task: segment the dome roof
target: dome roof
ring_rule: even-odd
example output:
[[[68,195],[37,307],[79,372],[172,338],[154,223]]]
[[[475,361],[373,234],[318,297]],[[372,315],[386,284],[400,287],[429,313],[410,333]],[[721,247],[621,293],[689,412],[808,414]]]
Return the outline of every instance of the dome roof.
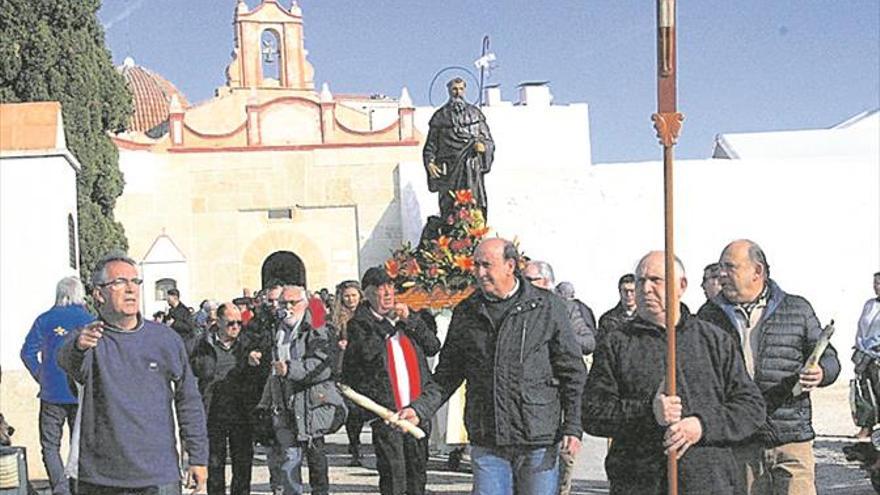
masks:
[[[134,110],[127,130],[145,133],[167,121],[172,94],[177,96],[183,108],[189,107],[189,103],[183,94],[171,83],[161,76],[147,69],[135,64],[129,56],[117,69],[123,76],[133,95]]]

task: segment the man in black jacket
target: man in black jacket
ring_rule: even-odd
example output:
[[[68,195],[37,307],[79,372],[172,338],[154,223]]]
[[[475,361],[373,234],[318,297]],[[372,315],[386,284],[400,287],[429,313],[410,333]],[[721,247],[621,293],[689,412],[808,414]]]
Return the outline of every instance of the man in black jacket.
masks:
[[[637,304],[635,294],[635,278],[633,274],[629,273],[621,276],[618,282],[619,302],[615,307],[602,314],[600,317],[596,334],[597,339],[616,329],[621,327],[630,321],[635,317]]]
[[[417,401],[400,412],[400,417],[417,422],[428,420],[466,379],[465,423],[472,448],[471,452],[474,474],[473,494],[522,493],[556,495],[558,488],[558,456],[560,447],[573,456],[579,451],[581,443],[580,402],[586,371],[563,301],[550,292],[527,283],[517,272],[518,255],[511,241],[497,238],[483,241],[476,249],[474,259],[478,290],[456,306],[432,381]]]
[[[676,326],[677,349],[680,358],[677,364],[677,396],[663,395],[667,341],[665,327],[666,313],[664,252],[651,252],[641,260],[636,270],[637,318],[600,339],[584,394],[583,423],[588,434],[613,438],[605,464],[612,494],[630,494],[649,495],[666,493],[666,455],[675,455],[679,460],[679,481],[683,494],[740,494],[743,487],[735,485],[737,479],[731,445],[747,438],[759,429],[765,418],[765,408],[760,392],[747,375],[734,338],[716,326],[694,318],[682,304]],[[688,283],[680,262],[676,259],[675,290],[680,297]]]
[[[180,300],[180,293],[178,289],[174,288],[167,291],[167,302],[169,306],[166,317],[170,318],[170,327],[178,333],[184,341],[188,353],[191,353],[196,342],[198,341],[199,333],[196,326],[193,321],[190,309]]]
[[[737,457],[751,494],[815,494],[815,463],[811,444],[816,432],[812,429],[810,391],[833,384],[841,370],[835,349],[829,345],[815,368],[804,369],[804,364],[814,348],[821,331],[820,325],[810,303],[802,297],[785,293],[769,276],[769,265],[762,249],[751,240],[736,240],[726,246],[719,259],[722,293],[699,311],[698,316],[725,329],[739,340],[748,372],[762,392],[767,403],[768,420],[764,428],[749,444],[736,449]],[[798,396],[793,396],[792,388],[800,381],[802,391]]]
[[[253,439],[250,413],[260,397],[254,393],[254,384],[260,377],[256,367],[248,364],[246,339],[241,333],[241,312],[232,302],[219,305],[217,312],[218,321],[196,344],[190,359],[194,374],[197,378],[207,417],[209,448],[208,479],[208,495],[223,495],[225,491],[225,470],[228,442],[232,465],[231,495],[247,495],[250,491],[251,473],[253,454]]]
[[[383,267],[370,267],[361,279],[365,300],[359,305],[347,326],[349,342],[343,358],[343,374],[350,386],[391,410],[398,410],[416,400],[423,391],[430,376],[426,358],[435,355],[440,349],[440,341],[423,320],[405,305],[396,301],[394,285]],[[376,452],[380,491],[383,495],[420,495],[425,493],[428,452],[428,437],[418,440],[394,429],[380,421],[374,421],[372,427],[374,448]],[[430,421],[422,422],[423,430],[430,436]]]

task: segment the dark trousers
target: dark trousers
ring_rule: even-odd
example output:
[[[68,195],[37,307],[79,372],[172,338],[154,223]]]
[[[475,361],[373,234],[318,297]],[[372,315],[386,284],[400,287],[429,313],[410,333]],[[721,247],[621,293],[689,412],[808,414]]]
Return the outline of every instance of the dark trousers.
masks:
[[[225,495],[225,468],[227,456],[227,441],[232,463],[231,495],[246,495],[250,493],[251,475],[254,451],[252,426],[248,423],[235,423],[219,421],[209,421],[208,426],[209,455],[207,489],[209,495]]]
[[[423,421],[419,425],[426,433],[425,439],[419,440],[408,434],[399,432],[380,421],[376,421],[372,424],[373,444],[377,459],[377,468],[379,475],[379,487],[382,495],[424,495],[427,480],[426,471],[428,456],[428,437],[430,437],[430,421]]]
[[[304,487],[302,482],[301,471],[303,456],[306,458],[309,471],[309,484],[313,495],[327,495],[329,490],[328,466],[323,437],[315,437],[309,442],[298,441],[293,428],[285,415],[274,415],[273,420],[277,441],[282,453],[282,462],[280,470],[282,477],[282,484],[284,495],[298,495],[304,493]]]
[[[166,485],[137,488],[117,487],[97,485],[82,481],[77,482],[77,494],[80,495],[181,495],[181,484],[178,482]]]
[[[60,454],[60,448],[64,423],[67,422],[68,428],[72,431],[78,408],[78,404],[57,404],[41,401],[39,417],[39,429],[43,463],[49,478],[53,495],[67,495],[71,493],[70,484],[65,474],[64,466]]]
[[[360,442],[360,435],[365,423],[365,419],[362,414],[356,414],[352,413],[350,408],[350,413],[346,419],[345,426],[349,444],[349,452],[352,454],[359,452]]]

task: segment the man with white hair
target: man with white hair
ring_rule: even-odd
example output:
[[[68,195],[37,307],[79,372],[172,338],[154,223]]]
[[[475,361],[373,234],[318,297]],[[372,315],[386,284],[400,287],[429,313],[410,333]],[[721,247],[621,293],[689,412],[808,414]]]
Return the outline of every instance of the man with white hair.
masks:
[[[665,494],[667,455],[679,459],[679,480],[682,493],[695,494],[723,493],[731,495],[743,493],[745,486],[738,485],[731,446],[750,437],[765,422],[765,407],[760,391],[748,375],[735,339],[721,328],[692,316],[685,305],[680,304],[675,319],[678,385],[675,396],[665,396],[666,316],[666,283],[672,283],[678,299],[688,286],[682,263],[676,258],[674,280],[667,282],[663,251],[653,251],[642,258],[636,270],[637,318],[600,338],[583,397],[583,423],[587,433],[613,439],[605,464],[611,494]]]
[[[323,436],[335,432],[345,421],[345,409],[342,398],[332,379],[339,352],[336,339],[325,325],[313,326],[309,310],[309,293],[301,286],[287,285],[281,290],[279,306],[283,311],[275,333],[275,344],[272,350],[272,375],[267,382],[260,407],[265,407],[267,401],[271,402],[272,420],[277,442],[282,454],[280,469],[283,495],[302,494],[304,489],[301,474],[303,456],[307,459],[311,494],[324,495],[329,492],[328,466]]]
[[[180,437],[189,456],[189,473],[199,489],[203,489],[207,476],[208,447],[205,412],[183,341],[178,334],[166,326],[144,319],[140,312],[141,280],[136,262],[122,252],[111,252],[99,261],[91,277],[92,294],[99,313],[98,320],[70,334],[58,352],[58,364],[83,387],[77,424],[79,448],[76,469],[78,495],[117,493],[157,493],[161,495],[180,493],[181,478],[176,443]]]
[[[54,495],[67,495],[71,492],[60,454],[60,448],[64,422],[72,430],[78,407],[77,398],[71,389],[66,375],[56,362],[57,352],[68,333],[91,322],[96,318],[85,309],[83,285],[77,277],[71,276],[62,279],[57,283],[55,302],[53,307],[36,318],[21,349],[21,358],[30,373],[40,386],[40,402],[39,426],[42,457]]]

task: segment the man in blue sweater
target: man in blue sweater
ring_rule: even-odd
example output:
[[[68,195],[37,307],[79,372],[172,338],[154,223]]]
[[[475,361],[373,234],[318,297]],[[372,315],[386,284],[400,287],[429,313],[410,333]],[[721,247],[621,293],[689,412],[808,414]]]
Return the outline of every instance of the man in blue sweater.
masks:
[[[57,352],[68,333],[89,323],[95,319],[84,307],[84,289],[78,277],[69,276],[62,279],[57,283],[55,303],[53,307],[36,318],[23,344],[20,355],[23,362],[40,387],[39,397],[40,401],[39,426],[42,457],[54,495],[69,495],[71,490],[65,473],[60,451],[64,422],[72,429],[77,411],[77,398],[71,390],[66,374],[59,367],[56,361]]]
[[[135,262],[122,252],[106,255],[97,265],[91,279],[92,293],[99,312],[99,319],[69,336],[58,353],[58,362],[83,388],[78,421],[79,437],[72,440],[73,445],[78,444],[78,457],[76,465],[78,495],[129,493],[167,495],[181,493],[178,451],[176,451],[175,412],[181,440],[189,455],[190,475],[202,491],[207,475],[208,448],[205,413],[182,338],[168,327],[143,319],[140,313],[140,280]]]

